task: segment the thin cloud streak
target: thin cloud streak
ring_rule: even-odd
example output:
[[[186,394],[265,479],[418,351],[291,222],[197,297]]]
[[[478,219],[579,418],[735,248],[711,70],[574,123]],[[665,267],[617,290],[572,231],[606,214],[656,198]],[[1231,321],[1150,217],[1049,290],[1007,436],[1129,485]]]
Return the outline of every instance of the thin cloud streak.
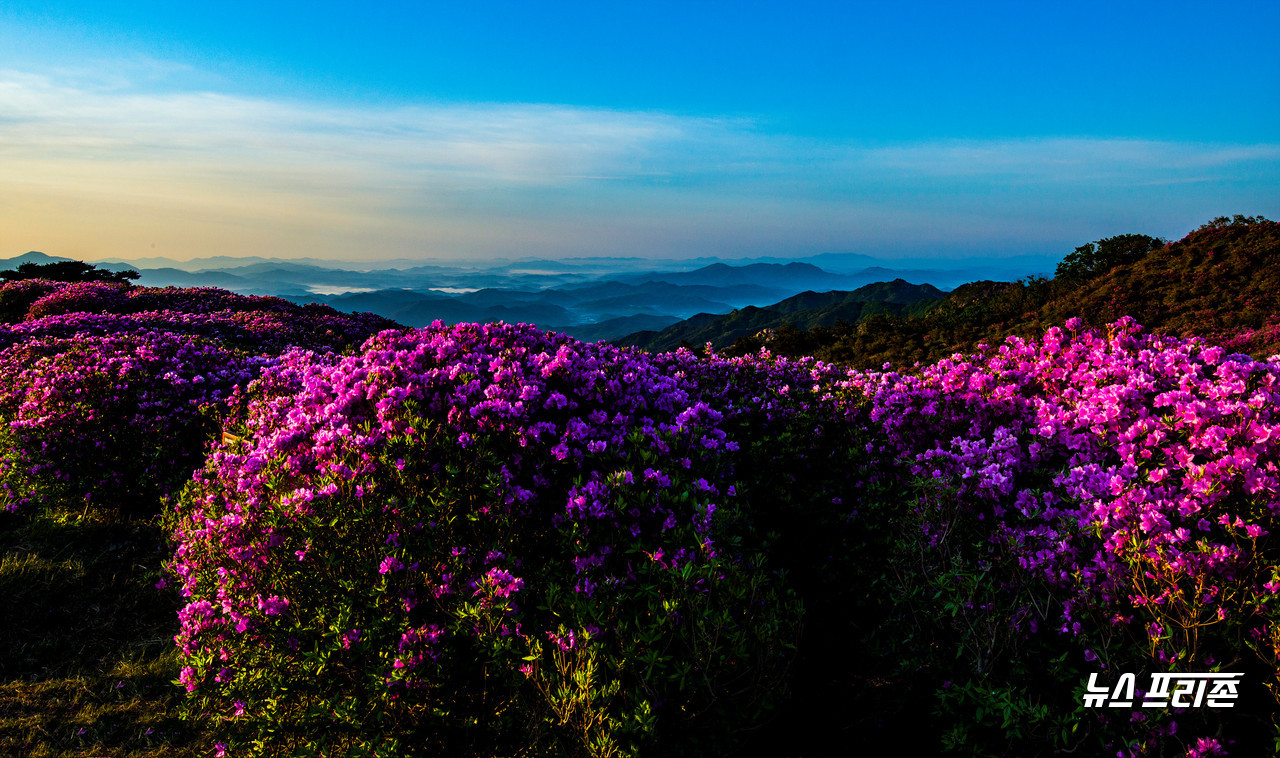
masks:
[[[459,106],[347,109],[246,99],[212,93],[128,94],[89,91],[60,86],[43,77],[0,74],[0,101],[6,152],[58,158],[88,158],[105,163],[143,159],[151,163],[230,159],[293,167],[319,163],[340,168],[346,166],[456,181],[548,184],[577,175],[600,172],[598,167],[637,152],[644,144],[679,139],[686,131],[704,129],[704,122],[656,114],[628,113],[538,105]]]
[[[1280,145],[1222,145],[1105,138],[1053,137],[974,142],[952,142],[899,146],[871,150],[864,156],[868,165],[914,177],[987,176],[1012,176],[1043,181],[1076,182],[1112,178],[1124,181],[1138,173],[1180,174],[1185,172],[1280,160]]]
[[[1165,228],[1108,229],[1118,218],[1183,227],[1222,212],[1275,212],[1248,200],[1276,203],[1264,190],[1280,178],[1280,145],[1211,145],[1104,138],[1064,137],[865,146],[772,133],[755,121],[537,104],[436,105],[361,107],[254,99],[209,92],[148,92],[15,71],[0,71],[0,256],[29,249],[92,256],[163,254],[181,258],[212,254],[265,254],[344,258],[612,255],[803,254],[899,242],[910,247],[956,240],[1049,246],[1097,229],[1170,234]],[[1162,209],[1150,210],[1157,191]]]

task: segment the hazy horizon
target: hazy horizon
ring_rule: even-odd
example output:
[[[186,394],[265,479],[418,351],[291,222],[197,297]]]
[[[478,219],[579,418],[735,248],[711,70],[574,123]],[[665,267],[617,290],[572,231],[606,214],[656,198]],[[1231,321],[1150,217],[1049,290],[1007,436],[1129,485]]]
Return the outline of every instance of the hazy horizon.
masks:
[[[766,255],[737,258],[718,256],[676,257],[611,256],[532,256],[477,259],[409,258],[357,260],[323,259],[308,256],[286,257],[251,255],[214,255],[181,259],[158,256],[106,256],[73,258],[35,249],[14,255],[0,254],[0,261],[12,261],[34,254],[56,259],[80,260],[99,265],[125,264],[141,270],[174,267],[189,271],[222,270],[265,263],[292,263],[332,269],[349,269],[355,271],[393,270],[414,267],[487,270],[527,263],[551,262],[586,271],[628,271],[690,270],[715,264],[741,266],[763,263],[779,264],[804,263],[820,268],[844,271],[886,267],[894,271],[924,267],[952,271],[980,268],[992,265],[1029,266],[1027,273],[1049,273],[1069,251],[1040,254],[1013,252],[1003,255],[971,250],[957,257],[941,257],[934,255],[901,255],[896,257],[873,253],[829,252],[794,256],[776,256]]]
[[[971,256],[1062,256],[1086,241],[1129,232],[1177,239],[1216,215],[1280,215],[1280,54],[1270,38],[1280,10],[1273,3],[1229,3],[1210,14],[1194,3],[1083,4],[1061,9],[992,4],[976,10],[926,3],[896,8],[830,3],[749,6],[661,4],[616,9],[580,3],[423,8],[416,4],[186,7],[153,2],[114,7],[73,2],[13,2],[0,7],[0,258],[32,251],[87,260],[214,257],[312,258],[339,263],[401,260],[484,264],[498,258],[791,259],[838,252],[958,263]]]

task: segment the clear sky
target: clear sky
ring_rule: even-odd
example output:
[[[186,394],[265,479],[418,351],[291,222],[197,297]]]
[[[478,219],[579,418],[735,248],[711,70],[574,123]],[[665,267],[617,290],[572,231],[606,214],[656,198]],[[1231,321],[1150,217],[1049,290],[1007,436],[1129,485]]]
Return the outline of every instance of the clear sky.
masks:
[[[865,3],[853,2],[442,3],[32,2],[0,3],[0,258],[32,250],[83,258],[228,255],[305,256],[351,260],[604,255],[728,257],[853,252],[892,255],[1058,253],[1103,236],[1133,232],[1176,238],[1218,214],[1280,215],[1280,2]]]

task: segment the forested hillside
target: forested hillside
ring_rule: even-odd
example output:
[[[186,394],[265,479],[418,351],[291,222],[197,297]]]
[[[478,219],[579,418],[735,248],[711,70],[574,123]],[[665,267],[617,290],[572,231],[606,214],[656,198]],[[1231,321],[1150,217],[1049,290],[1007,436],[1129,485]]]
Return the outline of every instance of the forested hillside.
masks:
[[[737,340],[786,326],[795,329],[830,328],[845,323],[856,323],[873,315],[916,316],[926,313],[943,299],[946,293],[928,284],[916,285],[898,279],[866,285],[852,291],[805,292],[766,307],[747,306],[726,315],[701,314],[658,331],[639,332],[613,342],[622,345],[630,345],[653,351],[673,350],[683,346],[700,346],[708,342],[716,346],[731,345]]]
[[[793,328],[776,329],[774,334],[750,335],[731,343],[712,341],[718,347],[729,347],[732,354],[754,352],[764,345],[779,355],[806,355],[870,368],[887,362],[900,366],[932,362],[956,352],[968,352],[981,343],[996,344],[1009,335],[1032,336],[1077,315],[1095,327],[1128,315],[1153,333],[1203,337],[1233,350],[1261,357],[1280,352],[1280,223],[1237,216],[1219,219],[1173,243],[1114,266],[1064,267],[1054,279],[1035,278],[1012,282],[975,282],[956,288],[926,314],[920,316],[888,313],[870,315],[862,320],[813,326],[800,316],[791,322]]]

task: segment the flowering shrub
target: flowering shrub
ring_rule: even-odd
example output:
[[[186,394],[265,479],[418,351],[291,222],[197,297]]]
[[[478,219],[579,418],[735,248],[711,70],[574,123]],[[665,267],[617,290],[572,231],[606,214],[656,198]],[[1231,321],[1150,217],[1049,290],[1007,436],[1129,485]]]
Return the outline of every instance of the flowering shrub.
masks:
[[[343,350],[357,346],[370,335],[395,324],[371,313],[346,314],[318,304],[299,305],[274,297],[240,295],[215,288],[152,288],[100,282],[69,283],[32,278],[0,284],[0,321],[19,324],[19,334],[58,334],[65,337],[82,331],[100,334],[132,332],[143,328],[205,335],[233,343],[234,347],[256,351],[280,352],[293,346],[319,350]]]
[[[1280,362],[1260,362],[1194,341],[1144,335],[1126,318],[1099,335],[1072,321],[1034,343],[1012,338],[998,349],[942,361],[914,375],[852,372],[841,386],[870,401],[870,416],[885,433],[885,455],[903,466],[890,493],[913,492],[907,509],[890,508],[899,545],[895,588],[903,610],[930,641],[945,640],[967,663],[970,685],[950,683],[941,701],[981,714],[1002,713],[993,697],[1047,725],[1053,722],[1041,705],[1052,693],[1076,688],[1083,669],[1199,671],[1246,667],[1277,688],[1277,549],[1267,537],[1277,512]],[[1143,725],[1128,747],[1137,751],[1197,728],[1194,713],[1182,716],[1182,732],[1166,712],[1141,713]],[[1094,727],[1113,736],[1133,734],[1131,725],[1115,725],[1102,713]],[[1088,714],[1059,714],[1057,723],[1092,719]],[[1251,648],[1258,656],[1252,664],[1239,655]],[[968,739],[959,727],[952,739]],[[1038,677],[1042,690],[1026,684]]]
[[[371,334],[395,326],[393,322],[370,313],[340,313],[327,306],[312,304],[300,306],[277,297],[240,295],[215,288],[169,288],[135,288],[131,290],[125,312],[152,319],[162,315],[182,314],[185,321],[213,326],[229,333],[238,332],[237,343],[249,349],[267,349],[278,352],[293,346],[317,350],[342,350],[357,346]]]
[[[290,352],[255,385],[236,442],[218,449],[185,493],[171,521],[178,548],[171,566],[190,601],[181,614],[182,681],[193,694],[192,713],[207,714],[227,736],[230,752],[304,754],[406,754],[437,749],[452,754],[628,755],[659,742],[696,753],[724,743],[732,730],[757,720],[782,681],[799,611],[758,553],[743,548],[754,539],[739,503],[730,466],[738,444],[726,435],[724,413],[700,397],[718,392],[646,355],[502,324],[381,333],[350,358]]]
[[[205,445],[218,428],[220,410],[232,387],[252,380],[271,356],[297,345],[335,351],[356,345],[391,322],[371,314],[340,314],[324,306],[298,306],[276,298],[253,298],[216,290],[128,288],[117,284],[24,280],[0,285],[0,315],[16,322],[0,331],[0,507],[10,511],[35,502],[82,506],[87,502],[124,515],[150,515],[158,509],[158,498],[181,484],[200,463]],[[140,306],[165,308],[140,312]]]
[[[64,287],[65,283],[41,279],[27,279],[6,282],[0,285],[0,321],[8,323],[19,322],[24,319],[31,305],[43,297]]]
[[[263,360],[241,358],[207,341],[165,332],[139,332],[131,334],[23,340],[0,352],[0,416],[9,420],[3,433],[4,449],[0,462],[0,499],[6,510],[15,510],[40,496],[44,501],[100,504],[127,514],[154,512],[158,498],[188,478],[217,422],[204,412],[226,398],[234,384],[250,380]]]
[[[138,312],[125,315],[76,312],[34,320],[12,326],[9,331],[14,339],[48,336],[68,337],[79,334],[111,335],[151,330],[160,330],[211,338],[231,348],[257,353],[279,353],[295,346],[318,350],[342,350],[358,345],[370,335],[386,327],[389,322],[371,314],[341,314],[321,311],[307,307],[291,314],[263,313],[252,311],[227,310],[208,313],[199,312],[159,311]]]
[[[127,301],[126,285],[101,282],[78,282],[64,284],[56,290],[49,292],[33,302],[27,313],[27,320],[34,320],[49,316],[75,312],[113,312],[122,308]]]
[[[255,311],[285,313],[297,310],[298,306],[278,297],[242,295],[215,287],[193,287],[189,288],[169,287],[162,288],[141,287],[130,290],[127,311],[132,312],[169,311],[185,313],[214,313],[222,311]]]

